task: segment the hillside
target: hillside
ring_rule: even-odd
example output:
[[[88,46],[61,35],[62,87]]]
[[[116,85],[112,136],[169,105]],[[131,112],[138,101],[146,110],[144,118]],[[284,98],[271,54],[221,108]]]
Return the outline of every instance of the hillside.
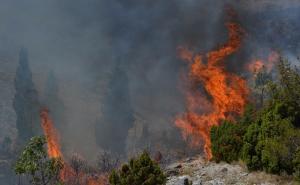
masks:
[[[296,185],[298,184],[292,180],[294,179],[290,176],[282,176],[267,174],[264,172],[249,172],[246,168],[242,163],[235,163],[235,164],[208,162],[200,156],[199,157],[191,158],[186,159],[180,162],[173,163],[166,168],[166,173],[169,175],[167,185],[183,185],[185,180],[188,179],[193,182],[193,185],[254,185],[252,184],[261,185]]]

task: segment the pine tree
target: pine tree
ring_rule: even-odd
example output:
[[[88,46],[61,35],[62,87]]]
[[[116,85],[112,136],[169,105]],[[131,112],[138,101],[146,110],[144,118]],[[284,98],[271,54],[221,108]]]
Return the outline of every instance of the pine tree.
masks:
[[[255,88],[258,92],[259,100],[259,106],[262,107],[264,103],[264,99],[266,95],[265,94],[266,89],[269,82],[269,81],[273,80],[271,78],[271,74],[267,72],[266,68],[263,65],[263,68],[256,73],[255,76]]]
[[[134,118],[133,114],[133,110],[131,106],[128,84],[128,78],[126,74],[122,68],[118,64],[112,73],[112,77],[110,81],[108,86],[109,88],[104,100],[103,105],[103,119],[96,126],[96,135],[98,144],[104,149],[110,151],[114,154],[124,154],[126,146],[126,141],[129,129],[133,126]]]
[[[159,166],[156,162],[152,160],[147,152],[143,152],[139,157],[131,159],[128,164],[124,164],[119,170],[113,170],[110,175],[109,177],[109,181],[111,185],[161,185],[165,185],[167,180],[166,176],[165,175]]]
[[[39,129],[39,107],[38,94],[36,89],[32,80],[32,75],[29,67],[28,58],[28,54],[26,49],[21,49],[19,56],[19,65],[17,68],[15,80],[15,87],[16,91],[13,102],[13,106],[17,116],[16,125],[18,132],[18,141],[21,145],[28,141]]]

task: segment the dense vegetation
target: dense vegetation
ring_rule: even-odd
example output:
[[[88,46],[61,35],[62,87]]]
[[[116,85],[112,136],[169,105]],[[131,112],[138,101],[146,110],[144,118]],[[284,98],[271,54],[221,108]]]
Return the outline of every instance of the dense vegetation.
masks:
[[[63,165],[62,160],[53,158],[49,159],[47,156],[47,153],[45,148],[46,140],[44,137],[33,137],[25,148],[16,162],[14,170],[16,174],[21,175],[26,175],[32,185],[39,185],[58,184],[59,180],[58,176],[61,169],[62,169]]]
[[[297,68],[293,68],[287,61],[281,58],[278,64],[278,78],[272,81],[266,78],[268,75],[264,75],[265,71],[261,71],[256,77],[261,79],[255,81],[261,83],[260,87],[264,88],[264,94],[260,95],[262,103],[254,108],[248,108],[243,116],[235,123],[231,123],[226,121],[220,127],[212,127],[211,131],[211,135],[213,159],[216,161],[223,161],[230,162],[241,159],[245,162],[249,170],[264,170],[269,173],[282,174],[280,173],[294,174],[296,178],[300,178],[300,89],[300,76]],[[266,100],[262,101],[265,96]]]
[[[151,159],[148,153],[144,151],[138,158],[130,160],[129,164],[124,164],[121,168],[120,170],[116,171],[115,170],[110,174],[109,181],[111,185],[129,185],[127,184],[134,185],[162,185],[166,183],[166,177],[158,165],[153,161]]]

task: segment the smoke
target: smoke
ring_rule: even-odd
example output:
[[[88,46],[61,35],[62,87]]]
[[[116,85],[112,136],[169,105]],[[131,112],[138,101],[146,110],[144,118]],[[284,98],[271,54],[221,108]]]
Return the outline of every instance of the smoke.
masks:
[[[162,1],[152,0],[46,0],[42,1],[36,0],[1,0],[0,5],[0,50],[2,55],[11,55],[11,66],[16,66],[16,57],[19,50],[23,46],[27,48],[33,77],[41,97],[45,94],[45,84],[50,71],[54,71],[58,87],[58,96],[63,101],[65,118],[62,123],[63,129],[59,130],[65,152],[77,152],[92,160],[101,149],[97,144],[95,132],[96,124],[101,124],[103,103],[112,72],[117,64],[123,69],[128,77],[131,103],[134,113],[149,130],[149,134],[157,143],[165,132],[173,132],[166,141],[180,142],[181,138],[180,133],[174,127],[174,118],[177,113],[185,111],[184,97],[178,88],[178,82],[180,71],[185,69],[185,65],[177,56],[176,50],[178,46],[184,46],[201,53],[205,53],[213,48],[226,41],[227,32],[224,26],[227,16],[226,7],[232,7],[238,15],[236,19],[246,31],[247,35],[239,52],[231,58],[229,64],[230,70],[243,74],[243,65],[248,62],[254,57],[268,55],[271,50],[278,49],[284,52],[289,52],[289,56],[297,56],[299,52],[299,44],[300,37],[298,21],[300,17],[299,8],[300,4],[295,0],[286,1],[280,0],[251,1],[185,0]],[[7,67],[10,73],[14,72],[15,67]],[[61,109],[57,108],[49,112],[54,112]],[[1,67],[7,66],[1,61]],[[13,119],[9,119],[13,128]],[[164,143],[167,147],[173,144]],[[8,93],[4,96],[12,98]]]

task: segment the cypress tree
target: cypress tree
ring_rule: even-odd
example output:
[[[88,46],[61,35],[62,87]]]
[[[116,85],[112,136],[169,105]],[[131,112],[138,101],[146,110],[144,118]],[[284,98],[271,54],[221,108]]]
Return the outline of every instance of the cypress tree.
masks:
[[[18,132],[18,141],[22,146],[26,142],[37,133],[40,127],[39,118],[39,107],[38,94],[36,89],[32,80],[32,74],[30,70],[28,58],[28,54],[27,50],[23,48],[19,54],[19,64],[17,68],[14,84],[15,84],[15,89],[16,91],[13,102],[13,106],[16,113],[16,125]]]

